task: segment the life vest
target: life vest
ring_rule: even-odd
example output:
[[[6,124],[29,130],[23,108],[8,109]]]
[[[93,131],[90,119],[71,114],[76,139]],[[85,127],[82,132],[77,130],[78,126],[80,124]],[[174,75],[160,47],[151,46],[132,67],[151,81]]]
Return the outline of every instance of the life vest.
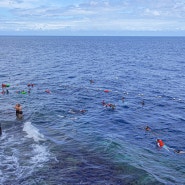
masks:
[[[159,147],[163,147],[164,146],[164,142],[160,139],[157,139],[157,144]]]

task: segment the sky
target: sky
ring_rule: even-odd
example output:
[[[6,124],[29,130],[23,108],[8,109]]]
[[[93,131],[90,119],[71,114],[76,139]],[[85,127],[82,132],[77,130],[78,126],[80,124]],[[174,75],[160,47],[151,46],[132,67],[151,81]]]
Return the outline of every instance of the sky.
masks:
[[[0,35],[42,35],[81,36],[157,36],[185,36],[185,0],[0,0]]]

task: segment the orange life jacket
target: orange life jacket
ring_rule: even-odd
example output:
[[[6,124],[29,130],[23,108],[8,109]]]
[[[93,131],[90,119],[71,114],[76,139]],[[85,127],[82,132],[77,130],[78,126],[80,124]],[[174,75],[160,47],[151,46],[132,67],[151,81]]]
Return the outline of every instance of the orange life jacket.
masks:
[[[164,142],[160,139],[157,140],[157,144],[159,147],[163,147],[164,146]]]

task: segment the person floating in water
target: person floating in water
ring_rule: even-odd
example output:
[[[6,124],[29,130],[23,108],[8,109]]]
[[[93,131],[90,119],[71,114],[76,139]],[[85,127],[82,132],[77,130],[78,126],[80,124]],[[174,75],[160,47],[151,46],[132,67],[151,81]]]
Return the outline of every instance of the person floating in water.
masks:
[[[23,115],[22,107],[19,103],[17,104],[16,104],[14,108],[15,108],[16,112],[16,117],[20,119],[24,116]]]
[[[148,126],[146,126],[145,129],[147,131],[151,131],[151,128]]]
[[[31,83],[30,83],[26,85],[29,87],[31,86],[32,87],[35,85]]]
[[[156,142],[158,147],[162,148],[165,144],[164,143],[161,139],[157,139]]]
[[[185,154],[185,151],[179,150],[174,150],[175,153],[180,154]]]
[[[48,89],[46,89],[45,92],[49,94],[52,92]]]
[[[103,99],[102,104],[104,107],[109,107],[113,109],[115,109],[116,105],[115,107],[115,104],[110,103],[106,103]]]
[[[144,99],[141,103],[143,107],[145,104]]]
[[[94,82],[94,80],[91,79],[90,82],[92,85]]]
[[[115,105],[110,103],[111,104],[108,104],[109,107],[113,109],[115,109],[116,106]]]
[[[164,142],[160,139],[158,139],[157,138],[156,143],[159,148],[164,148],[169,151],[169,147],[166,146]]]
[[[102,102],[103,107],[104,106],[106,105],[106,104],[104,100]]]
[[[87,110],[83,109],[77,110],[73,109],[70,109],[68,112],[72,114],[83,114],[87,112]]]
[[[80,113],[84,113],[88,110],[80,109],[82,110],[79,110]]]

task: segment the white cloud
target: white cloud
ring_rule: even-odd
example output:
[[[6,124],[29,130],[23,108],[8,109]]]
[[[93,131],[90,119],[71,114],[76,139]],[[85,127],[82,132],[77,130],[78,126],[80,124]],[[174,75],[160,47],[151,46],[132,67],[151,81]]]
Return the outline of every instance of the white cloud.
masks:
[[[146,15],[153,16],[159,16],[160,15],[159,11],[155,10],[151,10],[147,8],[145,11]]]
[[[182,0],[167,0],[163,1],[159,0],[152,1],[148,0],[91,0],[77,1],[72,4],[68,3],[63,0],[59,1],[53,0],[52,1],[46,0],[0,0],[0,9],[6,8],[6,15],[1,10],[0,30],[10,29],[23,30],[61,30],[65,29],[80,30],[122,30],[120,31],[129,30],[142,31],[167,30],[185,30],[184,22],[185,18],[185,2]]]

